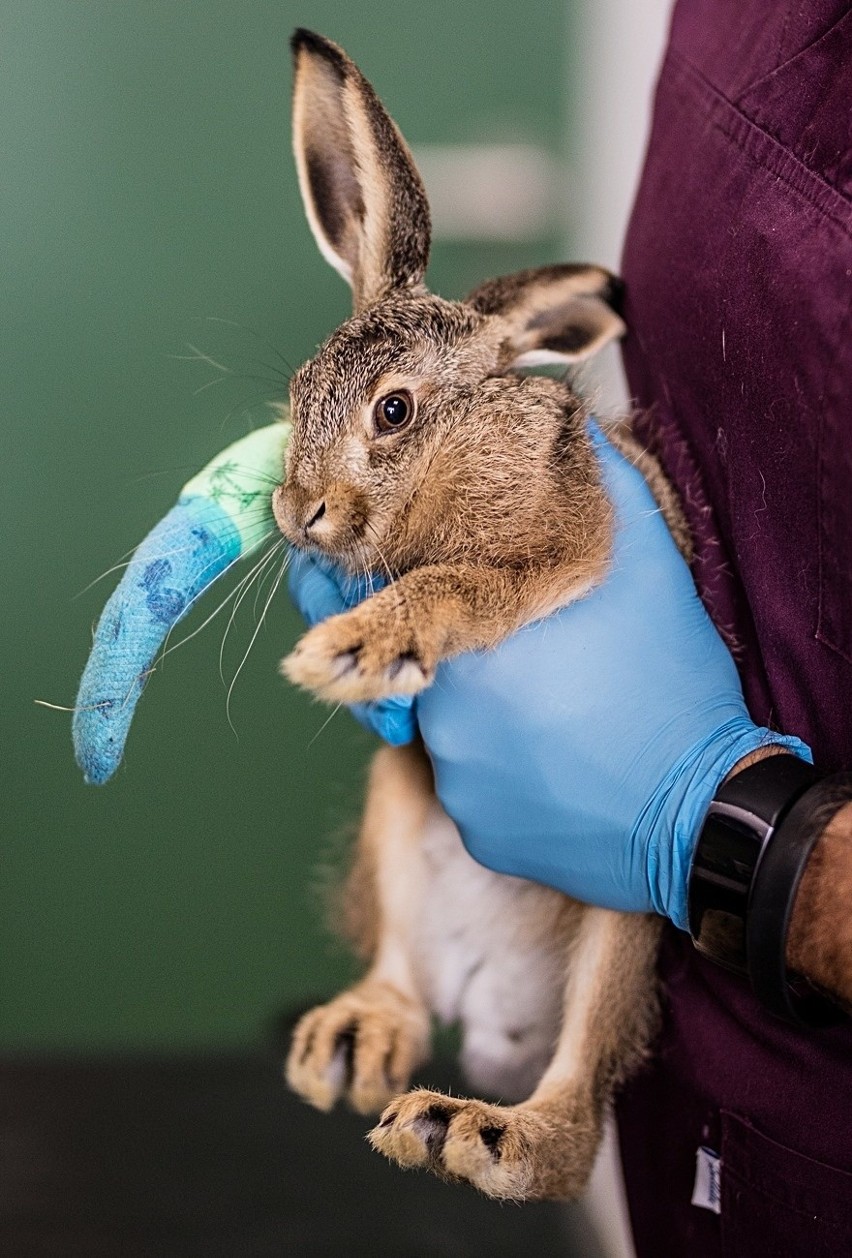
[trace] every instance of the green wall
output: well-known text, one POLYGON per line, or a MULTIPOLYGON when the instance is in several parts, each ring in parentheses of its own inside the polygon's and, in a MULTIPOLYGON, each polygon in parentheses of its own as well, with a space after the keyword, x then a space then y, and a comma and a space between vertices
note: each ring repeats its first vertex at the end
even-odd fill
MULTIPOLYGON (((0 17, 0 190, 2 314, 4 578, 2 937, 0 944, 0 1047, 15 1049, 224 1046, 254 1041, 276 1011, 328 990, 347 972, 347 960, 320 927, 317 869, 357 816, 360 784, 372 741, 341 712, 318 734, 327 714, 287 689, 274 670, 300 628, 282 593, 234 689, 229 728, 218 661, 224 623, 219 620, 165 661, 140 703, 124 766, 107 788, 86 788, 72 760, 68 715, 35 706, 35 699, 71 705, 96 618, 116 576, 79 592, 135 545, 170 504, 190 472, 267 415, 266 403, 287 393, 281 358, 299 363, 347 311, 347 290, 318 255, 303 219, 289 148, 289 33, 295 24, 312 26, 341 41, 372 77, 411 142, 522 138, 558 150, 564 107, 564 31, 552 5, 508 3, 359 4, 239 0, 5 0, 0 17), (229 368, 229 375, 181 358, 190 342, 229 368)), ((484 275, 555 258, 556 238, 518 245, 439 245, 430 276, 434 289, 456 296, 484 275)), ((250 605, 231 631, 225 654, 225 679, 232 677, 254 628, 250 605)), ((210 599, 183 629, 194 629, 215 605, 210 599)))

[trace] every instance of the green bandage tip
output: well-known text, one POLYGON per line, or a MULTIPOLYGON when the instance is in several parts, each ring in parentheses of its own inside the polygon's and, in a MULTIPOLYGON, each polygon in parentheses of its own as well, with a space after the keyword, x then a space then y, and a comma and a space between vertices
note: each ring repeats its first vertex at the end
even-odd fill
POLYGON ((134 710, 168 632, 184 617, 222 573, 264 541, 275 529, 270 496, 283 475, 283 454, 290 431, 289 423, 279 422, 254 432, 225 449, 185 486, 176 505, 158 522, 139 546, 101 615, 78 693, 73 722, 74 753, 88 783, 107 782, 120 763, 134 710))
POLYGON ((274 525, 270 494, 283 477, 283 455, 292 427, 287 419, 257 430, 223 450, 186 484, 180 494, 180 501, 193 498, 202 498, 217 503, 233 522, 241 537, 241 552, 244 556, 262 542, 274 525))

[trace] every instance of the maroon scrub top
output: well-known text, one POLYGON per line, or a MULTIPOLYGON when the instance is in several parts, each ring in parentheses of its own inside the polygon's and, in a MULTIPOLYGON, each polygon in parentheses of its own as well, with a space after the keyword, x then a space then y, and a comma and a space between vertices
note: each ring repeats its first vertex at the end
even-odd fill
MULTIPOLYGON (((697 545, 695 576, 708 609, 733 648, 753 719, 805 739, 825 772, 852 767, 852 42, 852 8, 835 0, 679 0, 660 78, 646 163, 626 242, 623 272, 627 287, 625 359, 632 393, 644 413, 638 427, 680 490, 697 545)), ((619 1123, 632 1220, 639 1258, 852 1255, 852 1029, 848 1023, 828 1031, 803 1034, 762 1013, 745 983, 699 958, 686 936, 670 927, 662 949, 661 971, 666 993, 665 1024, 656 1056, 619 1099, 619 1123), (719 1211, 691 1203, 698 1160, 719 1165, 719 1211)))

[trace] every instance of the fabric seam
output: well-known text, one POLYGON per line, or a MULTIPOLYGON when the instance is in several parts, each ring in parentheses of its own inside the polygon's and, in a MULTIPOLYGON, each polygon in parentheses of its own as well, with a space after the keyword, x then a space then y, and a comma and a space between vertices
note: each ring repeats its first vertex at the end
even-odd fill
POLYGON ((742 136, 736 134, 736 129, 721 118, 713 118, 710 123, 725 135, 759 168, 779 178, 811 208, 831 221, 848 237, 852 238, 852 224, 849 220, 852 213, 852 203, 839 190, 829 183, 817 172, 803 163, 801 159, 762 127, 710 82, 695 65, 679 51, 672 49, 669 54, 670 61, 687 75, 693 86, 702 89, 733 114, 740 124, 765 144, 768 161, 760 161, 754 153, 750 152, 742 136), (818 202, 799 185, 785 168, 791 166, 801 174, 802 179, 814 182, 826 204, 818 202))

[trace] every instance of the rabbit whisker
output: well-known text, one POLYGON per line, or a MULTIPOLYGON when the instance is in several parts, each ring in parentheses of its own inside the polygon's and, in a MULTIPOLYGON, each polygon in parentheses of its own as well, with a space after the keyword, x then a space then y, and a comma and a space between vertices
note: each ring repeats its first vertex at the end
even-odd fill
POLYGON ((377 553, 386 572, 388 577, 388 581, 392 584, 394 580, 393 575, 379 544, 375 530, 368 520, 365 526, 373 535, 373 544, 377 553))
POLYGON ((213 386, 221 383, 227 378, 224 376, 213 377, 210 381, 205 382, 194 390, 192 396, 194 397, 199 396, 202 392, 206 391, 213 386))
MULTIPOLYGON (((264 587, 271 577, 274 571, 274 566, 266 568, 260 579, 256 584, 256 590, 252 613, 256 624, 258 617, 258 605, 263 592, 264 587)), ((286 539, 282 539, 286 543, 286 539)))
MULTIPOLYGON (((96 577, 80 590, 72 596, 72 601, 76 600, 101 581, 111 574, 129 566, 138 548, 138 545, 127 552, 116 563, 96 577)), ((198 543, 192 543, 178 547, 151 557, 151 561, 164 559, 185 553, 198 543)), ((248 508, 241 514, 243 519, 250 520, 255 513, 258 519, 267 514, 265 504, 262 510, 257 507, 248 508)), ((216 514, 220 509, 216 507, 216 514)))
MULTIPOLYGON (((373 532, 373 544, 387 575, 389 584, 391 585, 395 584, 393 575, 376 537, 375 531, 368 520, 365 526, 373 532)), ((399 600, 399 605, 397 608, 396 618, 399 625, 403 620, 403 610, 407 613, 408 609, 405 605, 405 601, 404 585, 397 585, 397 596, 399 600)), ((372 588, 372 573, 369 577, 372 588)))
POLYGON ((223 684, 225 684, 224 671, 224 652, 228 637, 238 610, 255 581, 261 576, 264 570, 272 561, 284 543, 282 538, 270 547, 240 582, 237 588, 240 592, 233 605, 220 647, 219 654, 219 674, 223 684))
POLYGON ((245 464, 229 461, 229 465, 240 471, 248 472, 260 480, 264 480, 276 488, 281 482, 282 477, 277 477, 267 471, 245 464))
POLYGON ((254 329, 233 320, 214 316, 207 316, 205 321, 219 323, 233 327, 246 332, 253 336, 273 352, 281 361, 292 375, 295 370, 289 362, 280 351, 276 348, 274 344, 254 329))
MULTIPOLYGON (((194 396, 229 376, 235 379, 252 379, 272 383, 276 388, 282 385, 289 386, 289 376, 273 365, 257 358, 246 358, 246 361, 263 367, 272 376, 260 376, 238 372, 215 359, 195 345, 187 341, 187 347, 193 353, 182 355, 176 354, 167 356, 176 361, 197 362, 205 363, 218 371, 221 375, 202 385, 194 391, 194 396)), ((279 353, 291 376, 293 369, 279 353)), ((271 345, 274 354, 278 352, 271 345)))
POLYGON ((188 355, 181 355, 173 354, 168 356, 171 360, 192 362, 194 361, 203 362, 211 366, 223 374, 233 374, 232 369, 219 362, 191 343, 187 342, 187 348, 193 352, 188 355))
MULTIPOLYGON (((138 545, 123 554, 120 560, 103 572, 72 596, 72 601, 80 597, 100 581, 115 572, 130 565, 139 547, 138 545)), ((250 506, 241 512, 241 520, 245 523, 258 522, 270 516, 270 509, 265 501, 250 506)), ((149 561, 168 558, 185 553, 198 544, 193 542, 149 557, 149 561)), ((212 500, 209 505, 210 516, 215 519, 221 515, 221 508, 212 500)), ((204 523, 204 509, 196 509, 196 519, 204 523)), ((267 537, 275 530, 270 530, 267 537)))
MULTIPOLYGON (((152 666, 151 672, 170 654, 199 634, 219 613, 238 592, 243 582, 239 582, 227 595, 212 613, 194 630, 182 638, 175 644, 169 646, 169 641, 174 625, 170 629, 166 637, 163 649, 152 666)), ((184 611, 185 616, 198 600, 207 591, 205 586, 191 599, 184 611)), ((226 567, 220 575, 224 575, 241 560, 244 556, 236 556, 226 567)), ((270 529, 262 540, 260 544, 268 540, 276 530, 270 529)))
MULTIPOLYGON (((275 368, 270 368, 268 364, 261 364, 274 373, 273 375, 262 375, 257 373, 230 371, 230 379, 251 381, 270 385, 275 389, 287 386, 289 382, 285 376, 275 373, 275 368)), ((221 382, 225 377, 219 376, 208 382, 194 392, 197 393, 213 384, 221 382)))
POLYGON ((96 711, 104 707, 108 701, 104 701, 93 705, 71 706, 61 705, 40 699, 34 699, 33 703, 38 706, 52 710, 75 714, 79 712, 90 711, 96 711))
POLYGON ((119 561, 96 577, 80 590, 72 596, 72 601, 77 599, 87 592, 103 579, 115 572, 129 565, 137 548, 133 547, 122 556, 119 561))
POLYGON ((228 722, 235 736, 239 737, 231 719, 230 710, 230 704, 234 687, 262 627, 266 614, 290 562, 290 554, 286 552, 278 573, 267 597, 261 617, 257 624, 244 654, 230 684, 226 699, 226 714, 228 722))
POLYGON ((306 749, 309 750, 320 736, 325 730, 333 718, 340 710, 343 705, 342 702, 338 702, 308 743, 306 749))
POLYGON ((226 414, 220 425, 220 432, 241 409, 244 416, 249 425, 250 430, 254 430, 249 408, 262 402, 267 404, 271 401, 266 391, 247 395, 233 406, 226 414))

